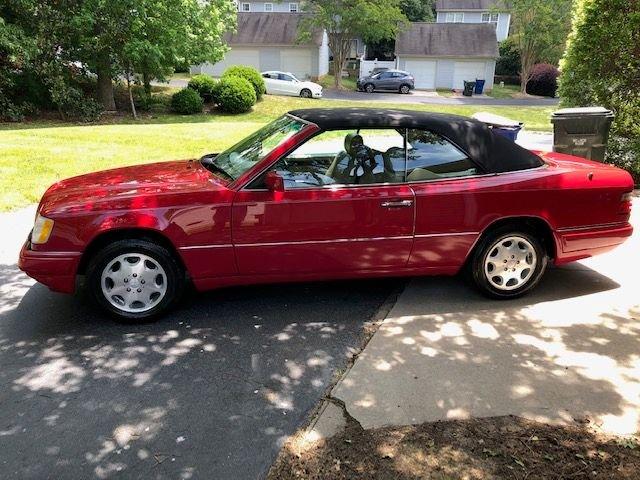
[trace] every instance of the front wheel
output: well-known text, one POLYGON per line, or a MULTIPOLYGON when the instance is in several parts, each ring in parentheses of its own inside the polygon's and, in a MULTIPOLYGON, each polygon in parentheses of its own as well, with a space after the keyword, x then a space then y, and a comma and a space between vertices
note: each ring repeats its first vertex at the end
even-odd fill
POLYGON ((148 240, 136 239, 128 239, 115 242, 98 252, 91 261, 87 270, 88 287, 98 304, 122 320, 135 321, 147 320, 164 312, 177 301, 184 287, 184 272, 172 254, 165 248, 148 240))
POLYGON ((474 282, 482 293, 493 298, 507 299, 519 297, 535 287, 542 277, 546 268, 548 259, 547 254, 541 242, 533 235, 526 231, 519 231, 512 228, 501 228, 485 236, 478 245, 472 258, 471 271, 474 282))
POLYGON ((312 96, 312 92, 308 89, 304 88, 306 89, 302 89, 300 93, 300 97, 305 98, 311 98, 312 96))
POLYGON ((364 90, 368 93, 373 93, 375 89, 374 85, 370 83, 369 83, 364 86, 364 90))

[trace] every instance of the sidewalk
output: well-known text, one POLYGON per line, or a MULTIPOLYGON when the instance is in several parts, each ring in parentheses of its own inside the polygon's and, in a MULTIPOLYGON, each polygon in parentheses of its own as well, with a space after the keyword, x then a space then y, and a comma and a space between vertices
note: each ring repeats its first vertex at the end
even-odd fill
MULTIPOLYGON (((536 291, 522 299, 499 302, 483 298, 457 278, 425 278, 412 281, 352 367, 335 386, 330 395, 336 402, 327 404, 310 428, 310 439, 331 436, 345 426, 341 407, 365 429, 393 425, 417 424, 441 420, 514 415, 551 424, 570 424, 576 420, 587 421, 604 433, 633 434, 640 431, 640 300, 636 273, 640 267, 640 237, 636 235, 617 250, 570 266, 550 269, 536 291)), ((636 198, 633 220, 640 229, 640 201, 636 198)))

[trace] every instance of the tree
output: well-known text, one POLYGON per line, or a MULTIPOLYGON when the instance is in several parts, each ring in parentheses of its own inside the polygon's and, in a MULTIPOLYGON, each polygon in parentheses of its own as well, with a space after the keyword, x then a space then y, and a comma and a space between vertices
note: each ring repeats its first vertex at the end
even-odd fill
POLYGON ((619 0, 578 0, 574 11, 572 31, 569 36, 566 52, 561 62, 560 95, 564 106, 586 106, 599 105, 613 110, 616 116, 612 129, 612 138, 608 150, 608 160, 631 171, 636 181, 640 182, 640 97, 638 91, 640 80, 640 5, 639 1, 619 0))
POLYGON ((563 50, 569 27, 569 16, 572 0, 509 0, 509 9, 513 18, 512 27, 512 34, 521 58, 521 84, 522 92, 526 94, 526 86, 530 78, 533 67, 536 63, 544 62, 551 63, 557 63, 563 50))
POLYGON ((299 41, 308 41, 314 32, 325 30, 328 36, 328 43, 333 56, 335 74, 334 79, 336 87, 341 88, 342 84, 341 72, 344 68, 353 38, 361 38, 366 42, 377 42, 382 40, 395 38, 398 31, 407 20, 405 16, 400 9, 400 0, 308 0, 305 8, 310 14, 300 24, 299 41))
POLYGON ((400 0, 400 8, 410 22, 431 22, 435 20, 435 0, 400 0))

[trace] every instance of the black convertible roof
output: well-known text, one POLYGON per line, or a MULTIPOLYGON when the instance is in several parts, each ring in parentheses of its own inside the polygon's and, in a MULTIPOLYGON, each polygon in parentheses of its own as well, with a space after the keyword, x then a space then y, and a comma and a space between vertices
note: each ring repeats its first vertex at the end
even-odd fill
POLYGON ((289 111, 289 114, 316 125, 324 130, 363 128, 408 128, 425 129, 441 135, 456 145, 487 173, 501 173, 538 167, 543 165, 542 160, 535 154, 500 135, 496 134, 485 124, 469 117, 420 111, 359 108, 315 108, 289 111))

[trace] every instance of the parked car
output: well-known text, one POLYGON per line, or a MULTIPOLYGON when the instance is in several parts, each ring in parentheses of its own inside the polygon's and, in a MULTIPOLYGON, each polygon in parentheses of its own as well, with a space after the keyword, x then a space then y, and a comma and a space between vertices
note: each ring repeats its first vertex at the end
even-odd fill
POLYGON ((178 161, 125 167, 71 178, 52 185, 40 201, 34 227, 20 253, 19 268, 54 291, 73 293, 80 274, 99 304, 121 318, 139 320, 159 314, 177 302, 188 278, 199 291, 233 285, 384 276, 451 275, 466 269, 481 292, 493 298, 513 298, 527 293, 539 282, 549 262, 564 264, 610 250, 633 233, 629 222, 633 181, 625 170, 563 154, 531 152, 500 136, 479 121, 459 116, 385 109, 308 109, 289 112, 220 154, 206 155, 198 161, 178 161))
POLYGON ((286 72, 274 71, 262 72, 267 94, 276 95, 299 96, 305 98, 322 98, 322 86, 316 83, 308 81, 299 81, 293 74, 286 72))
POLYGON ((397 70, 386 70, 357 80, 357 87, 359 91, 364 91, 368 93, 372 93, 377 90, 392 91, 396 91, 400 93, 407 94, 415 88, 414 83, 414 77, 408 72, 397 70))

